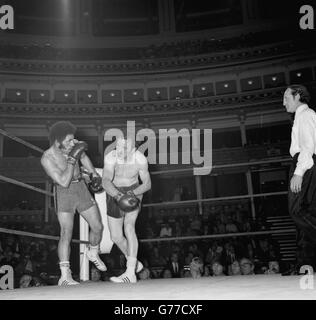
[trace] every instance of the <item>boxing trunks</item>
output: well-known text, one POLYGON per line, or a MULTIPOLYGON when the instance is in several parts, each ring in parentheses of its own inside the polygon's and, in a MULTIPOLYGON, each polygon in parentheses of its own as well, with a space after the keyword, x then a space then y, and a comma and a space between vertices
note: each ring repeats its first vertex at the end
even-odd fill
MULTIPOLYGON (((114 218, 121 218, 127 213, 125 212, 124 212, 119 208, 115 199, 116 198, 114 198, 108 194, 107 195, 107 215, 114 218)), ((137 183, 134 184, 130 186, 118 187, 116 185, 116 187, 120 192, 125 193, 128 191, 136 189, 139 185, 138 181, 137 183)))
POLYGON ((75 213, 77 209, 79 213, 89 209, 96 204, 96 203, 89 191, 83 179, 81 178, 73 180, 67 188, 61 186, 55 183, 55 206, 56 212, 64 212, 75 213))

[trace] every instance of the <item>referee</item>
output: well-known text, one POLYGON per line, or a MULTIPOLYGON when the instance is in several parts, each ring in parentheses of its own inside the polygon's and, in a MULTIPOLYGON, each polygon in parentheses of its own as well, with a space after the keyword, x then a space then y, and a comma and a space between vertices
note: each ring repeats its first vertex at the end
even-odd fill
POLYGON ((299 274, 299 268, 303 265, 310 265, 315 269, 315 253, 314 253, 316 242, 316 146, 316 112, 307 106, 310 100, 310 95, 306 87, 299 85, 292 85, 286 88, 283 99, 283 104, 288 112, 294 114, 294 122, 292 127, 290 153, 292 157, 292 163, 289 174, 289 188, 288 199, 289 213, 297 227, 297 246, 298 248, 296 260, 296 265, 291 269, 283 273, 283 275, 290 275, 299 274))

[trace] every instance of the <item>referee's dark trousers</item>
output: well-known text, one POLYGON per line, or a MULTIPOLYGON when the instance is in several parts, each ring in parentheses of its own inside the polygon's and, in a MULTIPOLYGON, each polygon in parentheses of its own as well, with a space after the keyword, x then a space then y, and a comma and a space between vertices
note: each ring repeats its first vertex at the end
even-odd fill
POLYGON ((290 189, 290 182, 295 170, 299 153, 297 153, 293 158, 292 164, 290 169, 289 178, 288 202, 289 212, 297 227, 297 245, 298 249, 297 256, 297 265, 307 264, 311 265, 315 268, 316 267, 315 263, 316 233, 316 155, 313 156, 314 165, 304 173, 301 190, 299 193, 293 193, 290 189))

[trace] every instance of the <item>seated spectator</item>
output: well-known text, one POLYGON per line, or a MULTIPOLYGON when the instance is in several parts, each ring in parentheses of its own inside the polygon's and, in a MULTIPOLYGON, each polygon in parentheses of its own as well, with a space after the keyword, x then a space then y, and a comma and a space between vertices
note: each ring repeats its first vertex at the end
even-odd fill
POLYGON ((269 265, 268 270, 266 270, 265 274, 276 274, 280 273, 280 269, 278 261, 269 261, 269 265))
POLYGON ((185 269, 183 272, 182 277, 185 278, 191 278, 192 276, 191 271, 189 269, 185 269))
POLYGON ((229 233, 235 233, 239 231, 237 227, 234 223, 231 217, 228 217, 226 225, 226 232, 229 233))
POLYGON ((35 287, 43 286, 47 285, 40 277, 34 276, 33 275, 32 280, 30 286, 35 287))
POLYGON ((92 265, 90 272, 90 277, 91 281, 96 282, 100 281, 101 279, 101 274, 99 270, 93 266, 92 265))
POLYGON ((161 267, 166 265, 166 261, 162 255, 160 254, 159 249, 156 245, 151 252, 150 254, 149 261, 151 267, 155 266, 156 267, 161 266, 161 267))
POLYGON ((211 267, 213 277, 214 276, 225 276, 224 271, 224 266, 219 262, 214 262, 211 267))
POLYGON ((172 235, 172 229, 169 223, 165 223, 167 224, 163 224, 161 229, 160 232, 160 237, 171 237, 172 235))
POLYGON ((242 276, 243 275, 254 275, 254 265, 252 261, 250 259, 246 258, 242 258, 240 261, 240 267, 242 276))
POLYGON ((150 274, 150 270, 148 268, 144 267, 141 271, 141 272, 138 273, 138 276, 140 280, 146 280, 151 278, 150 274))
POLYGON ((228 267, 228 275, 233 275, 231 276, 237 275, 241 275, 241 269, 238 261, 236 259, 235 261, 231 263, 228 267))
POLYGON ((172 278, 172 274, 171 270, 166 268, 166 270, 165 268, 162 272, 162 278, 172 278))
POLYGON ((199 257, 194 257, 191 262, 190 265, 190 271, 193 279, 200 278, 202 276, 204 268, 204 265, 202 259, 199 257))
POLYGON ((190 224, 190 226, 191 230, 197 234, 197 235, 201 235, 202 231, 202 222, 200 218, 201 217, 195 217, 190 224))
POLYGON ((181 276, 182 264, 180 264, 179 259, 178 253, 177 252, 173 252, 170 257, 169 261, 167 264, 166 268, 167 268, 171 271, 173 279, 174 278, 180 278, 181 276))
POLYGON ((201 276, 206 277, 210 276, 210 266, 208 265, 206 265, 204 266, 203 275, 201 276))
POLYGON ((31 287, 32 276, 28 274, 24 274, 20 279, 19 283, 19 287, 22 288, 26 288, 31 287))
POLYGON ((194 257, 193 253, 192 252, 188 252, 186 256, 185 255, 184 263, 187 267, 191 262, 194 257))

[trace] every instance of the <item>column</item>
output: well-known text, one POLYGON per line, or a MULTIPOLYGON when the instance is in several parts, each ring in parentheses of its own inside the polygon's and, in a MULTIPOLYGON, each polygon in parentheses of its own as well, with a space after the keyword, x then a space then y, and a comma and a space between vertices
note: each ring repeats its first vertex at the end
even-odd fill
POLYGON ((243 23, 246 24, 247 24, 251 21, 253 21, 259 17, 259 5, 257 0, 242 0, 241 3, 242 7, 243 23))
POLYGON ((158 9, 159 29, 159 33, 168 33, 175 32, 176 28, 175 27, 175 18, 174 5, 173 0, 158 0, 158 9))
MULTIPOLYGON (((201 176, 197 175, 195 175, 195 182, 196 188, 197 200, 201 200, 203 198, 202 191, 201 176)), ((202 215, 203 213, 203 211, 202 202, 198 202, 199 214, 202 215)))
POLYGON ((92 4, 90 0, 82 0, 78 1, 75 1, 79 3, 75 6, 78 7, 75 12, 77 12, 76 16, 78 21, 79 21, 79 25, 76 26, 76 31, 81 35, 91 35, 92 33, 92 4))
MULTIPOLYGON (((4 157, 3 156, 4 148, 4 138, 3 134, 0 134, 0 158, 4 157)), ((4 130, 4 128, 3 123, 0 123, 0 128, 4 130)))
POLYGON ((104 150, 103 152, 103 143, 104 139, 103 130, 101 126, 102 125, 97 125, 97 129, 98 143, 98 152, 102 159, 103 154, 104 150))
MULTIPOLYGON (((247 142, 246 133, 245 120, 245 116, 243 115, 241 115, 239 121, 240 119, 240 128, 241 134, 242 146, 245 146, 247 142)), ((252 182, 251 173, 249 169, 248 169, 246 173, 247 190, 249 195, 252 196, 253 194, 253 186, 252 182)), ((254 202, 254 198, 252 197, 250 198, 251 206, 251 211, 252 217, 254 220, 256 216, 256 212, 254 202)))
MULTIPOLYGON (((49 195, 45 195, 45 201, 44 218, 44 222, 47 223, 49 222, 49 215, 50 209, 51 197, 49 195)), ((51 192, 51 184, 49 180, 46 180, 45 183, 45 189, 47 192, 51 192)))

